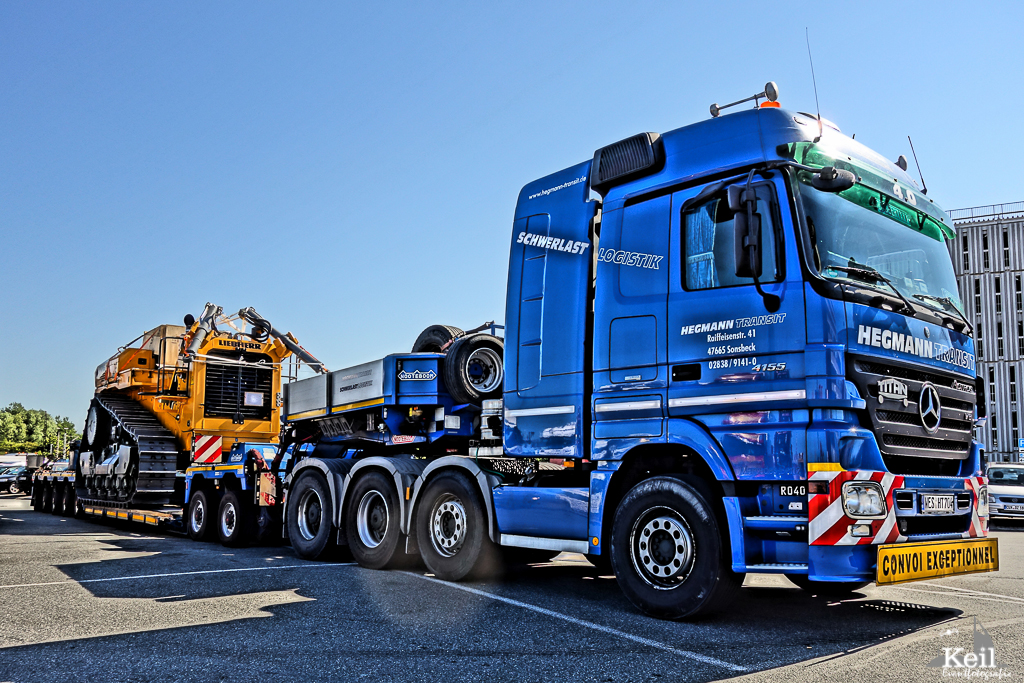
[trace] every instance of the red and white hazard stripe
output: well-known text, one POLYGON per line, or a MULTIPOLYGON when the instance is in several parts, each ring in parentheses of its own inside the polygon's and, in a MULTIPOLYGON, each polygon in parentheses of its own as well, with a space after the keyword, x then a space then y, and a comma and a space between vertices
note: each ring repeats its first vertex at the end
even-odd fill
POLYGON ((222 461, 222 454, 223 442, 222 437, 209 435, 201 436, 197 435, 194 440, 193 447, 193 463, 207 464, 218 463, 222 461))
POLYGON ((895 507, 893 503, 893 492, 904 485, 904 477, 883 472, 863 471, 849 471, 838 469, 814 469, 823 467, 811 463, 808 474, 808 481, 826 481, 829 485, 827 493, 809 494, 808 511, 809 544, 822 546, 882 544, 905 540, 899 533, 896 523, 895 507), (841 491, 844 483, 851 480, 872 481, 880 484, 886 499, 887 515, 884 519, 867 520, 848 518, 843 508, 841 491), (849 528, 854 524, 870 524, 872 532, 870 536, 853 537, 849 528))
POLYGON ((965 480, 965 484, 966 490, 973 492, 973 499, 971 523, 968 531, 962 534, 962 537, 968 538, 984 537, 987 533, 987 529, 988 517, 979 517, 979 488, 985 484, 985 479, 982 477, 972 477, 965 480))
MULTIPOLYGON (((819 546, 885 544, 906 541, 907 537, 901 534, 898 527, 893 496, 895 491, 904 487, 905 477, 884 472, 840 470, 838 465, 826 464, 809 464, 808 481, 826 481, 829 485, 827 493, 809 494, 808 509, 808 522, 809 544, 819 546), (883 519, 871 520, 849 518, 843 509, 841 493, 843 484, 852 480, 868 480, 880 483, 886 498, 887 516, 883 519), (853 537, 850 533, 850 527, 855 524, 871 524, 871 536, 853 537)), ((988 519, 978 515, 978 489, 986 483, 983 477, 972 477, 964 480, 965 490, 973 492, 973 507, 970 528, 962 534, 963 538, 984 537, 987 533, 988 519)))

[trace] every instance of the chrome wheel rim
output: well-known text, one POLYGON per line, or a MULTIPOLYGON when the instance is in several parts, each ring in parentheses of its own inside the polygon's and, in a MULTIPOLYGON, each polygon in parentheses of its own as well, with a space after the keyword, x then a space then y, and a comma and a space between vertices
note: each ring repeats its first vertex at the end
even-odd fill
POLYGON ((364 494, 357 507, 356 520, 357 531, 361 542, 368 548, 375 548, 382 543, 387 533, 390 517, 386 500, 378 490, 372 490, 364 494))
POLYGON ((467 360, 466 367, 468 378, 475 389, 481 393, 488 393, 499 388, 502 381, 502 359, 496 351, 486 346, 473 351, 467 360))
POLYGON ((437 499, 433 506, 430 517, 430 534, 432 546, 442 557, 451 557, 457 554, 465 541, 467 528, 465 507, 455 495, 445 494, 437 499))
POLYGON ((669 508, 660 507, 647 510, 638 517, 631 531, 629 545, 632 562, 637 573, 648 585, 661 590, 669 590, 678 586, 686 580, 693 566, 695 554, 694 540, 688 525, 679 513, 669 508))
POLYGON ((229 502, 225 506, 221 516, 221 529, 222 533, 225 538, 231 538, 233 535, 236 527, 237 519, 236 512, 234 504, 229 502))
POLYGON ((306 489, 301 496, 297 508, 298 517, 297 522, 300 533, 305 540, 312 541, 318 533, 322 523, 323 507, 319 494, 313 489, 306 489))
POLYGON ((205 502, 200 498, 194 503, 191 519, 191 525, 193 532, 197 534, 200 532, 205 521, 205 502))

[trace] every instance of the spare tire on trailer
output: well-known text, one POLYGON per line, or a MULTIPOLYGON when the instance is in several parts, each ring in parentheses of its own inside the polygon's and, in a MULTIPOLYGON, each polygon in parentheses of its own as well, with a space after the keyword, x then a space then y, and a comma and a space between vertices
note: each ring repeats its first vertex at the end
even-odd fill
POLYGON ((445 385, 453 399, 458 403, 469 403, 478 404, 484 400, 501 398, 503 389, 504 370, 503 363, 503 339, 488 334, 480 333, 457 339, 447 351, 443 371, 445 385))
POLYGON ((442 325, 431 325, 422 331, 414 343, 412 349, 413 353, 427 352, 440 353, 446 352, 453 341, 464 335, 463 330, 454 326, 442 325))

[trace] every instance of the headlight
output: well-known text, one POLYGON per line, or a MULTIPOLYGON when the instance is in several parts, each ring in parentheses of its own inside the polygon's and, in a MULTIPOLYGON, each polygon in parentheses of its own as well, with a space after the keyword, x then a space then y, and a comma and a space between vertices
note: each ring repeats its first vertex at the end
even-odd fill
POLYGON ((880 518, 885 517, 887 511, 883 493, 880 485, 874 482, 856 481, 850 481, 843 484, 842 497, 845 513, 851 518, 880 518))
POLYGON ((987 486, 980 486, 977 492, 978 498, 978 513, 979 517, 985 517, 989 515, 989 499, 987 486))

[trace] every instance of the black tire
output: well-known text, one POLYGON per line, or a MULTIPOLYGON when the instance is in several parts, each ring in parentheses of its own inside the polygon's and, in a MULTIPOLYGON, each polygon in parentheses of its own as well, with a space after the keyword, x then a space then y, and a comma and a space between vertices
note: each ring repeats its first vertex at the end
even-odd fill
POLYGON ((280 516, 276 514, 270 507, 264 506, 259 506, 256 516, 256 524, 255 541, 260 545, 280 545, 282 541, 282 532, 280 516))
POLYGON ((64 515, 65 493, 65 486, 62 484, 56 484, 53 488, 51 495, 52 499, 50 513, 59 517, 64 515))
POLYGON ((77 518, 79 517, 77 497, 74 486, 70 483, 67 483, 64 488, 63 514, 68 517, 77 518))
POLYGON ((32 491, 32 507, 35 512, 43 512, 43 502, 44 486, 41 482, 33 486, 32 491))
POLYGON ((212 536, 211 532, 214 526, 214 511, 218 508, 216 497, 201 489, 192 494, 189 502, 186 522, 187 532, 190 538, 196 541, 204 541, 211 540, 212 536))
POLYGON ((51 482, 46 482, 42 495, 42 511, 45 513, 52 513, 54 502, 54 488, 51 482))
POLYGON ((500 569, 500 556, 497 546, 490 540, 487 527, 487 519, 477 486, 465 475, 455 472, 446 472, 431 481, 427 486, 417 506, 415 529, 422 559, 428 569, 441 580, 458 581, 468 577, 478 578, 494 574, 500 569))
POLYGON ((221 544, 227 547, 239 547, 247 543, 255 534, 254 525, 255 519, 251 504, 243 502, 238 492, 231 490, 224 492, 219 503, 216 524, 217 533, 221 544))
POLYGON ((360 566, 375 569, 408 565, 400 525, 400 503, 394 481, 379 472, 370 472, 358 478, 346 496, 348 502, 345 517, 346 535, 353 558, 360 566))
POLYGON ((310 560, 329 557, 336 548, 336 529, 333 525, 333 504, 327 483, 320 473, 310 471, 300 475, 288 494, 287 513, 287 529, 290 542, 293 548, 301 558, 310 560))
POLYGON ((827 597, 842 597, 858 591, 870 585, 871 581, 857 582, 841 582, 811 581, 806 574, 785 574, 786 578, 796 586, 814 595, 819 595, 827 597))
POLYGON ((451 342, 464 334, 463 330, 456 327, 444 325, 431 325, 422 331, 415 341, 412 348, 412 352, 417 353, 422 352, 445 353, 451 342))
POLYGON ((17 495, 17 494, 21 493, 20 487, 17 481, 13 481, 9 486, 7 490, 9 493, 17 495))
POLYGON ((458 339, 448 350, 443 366, 445 386, 456 403, 468 403, 479 404, 482 400, 500 398, 503 390, 503 342, 500 338, 487 334, 476 334, 458 339))
POLYGON ((681 480, 669 477, 654 477, 638 484, 626 494, 616 510, 612 532, 611 560, 617 581, 628 599, 645 614, 656 618, 678 620, 723 609, 734 598, 744 577, 731 571, 727 546, 723 543, 714 510, 695 489, 681 480))

